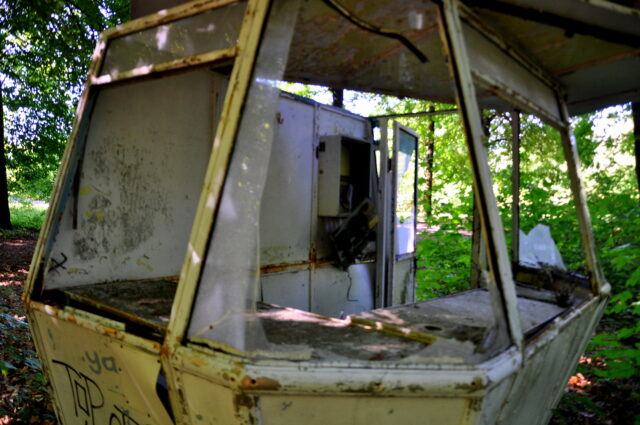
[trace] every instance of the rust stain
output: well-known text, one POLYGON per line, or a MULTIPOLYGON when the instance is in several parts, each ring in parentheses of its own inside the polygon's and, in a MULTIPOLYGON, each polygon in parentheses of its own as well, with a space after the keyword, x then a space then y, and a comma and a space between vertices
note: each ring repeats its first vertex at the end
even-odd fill
POLYGON ((248 408, 250 409, 254 407, 254 401, 252 397, 245 394, 236 394, 234 398, 234 406, 236 411, 240 409, 242 407, 248 408))
POLYGON ((276 380, 269 378, 263 377, 257 378, 253 378, 246 376, 241 380, 240 388, 244 390, 276 390, 281 387, 280 383, 276 380))
POLYGON ((457 389, 462 390, 471 393, 476 391, 485 389, 486 385, 483 384, 482 379, 481 377, 475 377, 472 382, 463 384, 459 384, 454 387, 457 389))
POLYGON ((288 263, 274 264, 263 266, 261 267, 260 272, 263 274, 275 273, 285 271, 291 269, 297 269, 305 267, 312 263, 308 261, 300 261, 302 262, 288 263))
POLYGON ((170 356, 170 348, 166 345, 162 345, 160 348, 160 353, 161 357, 167 358, 167 360, 170 356))

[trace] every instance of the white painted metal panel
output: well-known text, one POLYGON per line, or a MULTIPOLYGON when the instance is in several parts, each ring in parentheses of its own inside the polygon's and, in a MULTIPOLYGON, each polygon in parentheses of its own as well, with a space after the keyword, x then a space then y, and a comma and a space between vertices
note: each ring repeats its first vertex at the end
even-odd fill
POLYGON ((558 122, 562 120, 554 91, 495 45, 470 25, 463 22, 463 28, 470 64, 474 77, 478 78, 499 96, 504 99, 530 113, 538 113, 537 109, 532 109, 531 104, 537 106, 544 114, 558 122), (513 92, 506 91, 497 87, 491 87, 494 81, 513 92))
POLYGON ((340 183, 342 159, 342 137, 338 135, 333 136, 325 136, 320 138, 318 154, 318 216, 337 217, 340 212, 340 183))
POLYGON ((406 303, 413 302, 415 298, 414 271, 414 257, 412 255, 406 258, 396 261, 394 268, 392 300, 393 305, 405 304, 406 303))
POLYGON ((560 329, 553 331, 548 331, 537 338, 528 342, 525 353, 524 366, 517 376, 510 394, 507 398, 500 416, 499 424, 505 424, 542 425, 548 422, 551 409, 554 405, 555 400, 566 384, 567 372, 571 370, 577 360, 577 356, 583 351, 588 340, 584 338, 586 330, 589 335, 595 324, 593 318, 599 303, 591 300, 591 305, 586 307, 579 315, 568 318, 559 319, 554 326, 560 329))
POLYGON ((77 228, 73 229, 74 199, 68 201, 52 253, 52 259, 65 265, 48 272, 47 283, 49 288, 100 282, 174 276, 179 274, 198 201, 211 146, 215 109, 212 103, 216 93, 222 98, 221 88, 225 83, 211 71, 198 71, 134 84, 105 88, 100 92, 90 125, 77 196, 77 228))
POLYGON ((261 274, 261 287, 262 301, 281 306, 295 308, 308 311, 310 307, 309 302, 309 269, 300 271, 266 274, 261 274))
POLYGON ((336 108, 321 106, 318 112, 318 132, 319 136, 332 135, 341 135, 362 140, 370 140, 371 136, 369 132, 369 126, 367 121, 361 117, 336 108))
POLYGON ((306 261, 309 257, 310 246, 313 173, 314 149, 314 106, 281 95, 278 106, 279 118, 276 129, 262 202, 260 216, 261 265, 306 261))
POLYGON ((347 271, 343 271, 334 267, 322 267, 314 270, 311 306, 312 312, 332 317, 340 317, 365 311, 373 308, 373 284, 375 280, 375 267, 373 262, 366 264, 356 264, 349 267, 347 271))

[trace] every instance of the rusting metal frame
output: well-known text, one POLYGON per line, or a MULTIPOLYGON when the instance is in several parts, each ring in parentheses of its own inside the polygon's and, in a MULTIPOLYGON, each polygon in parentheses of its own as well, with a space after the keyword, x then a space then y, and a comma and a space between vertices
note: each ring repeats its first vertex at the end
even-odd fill
POLYGON ((184 18, 199 14, 207 11, 213 9, 239 2, 241 0, 195 0, 174 7, 159 11, 153 14, 136 19, 114 27, 103 32, 102 35, 106 40, 122 37, 133 33, 138 32, 184 18))
POLYGON ((523 335, 521 327, 513 278, 506 247, 503 228, 492 186, 491 176, 485 147, 483 142, 484 136, 480 110, 478 104, 463 33, 458 0, 443 0, 438 7, 442 36, 456 86, 456 94, 469 151, 474 181, 475 198, 479 208, 482 229, 484 233, 491 278, 488 284, 498 324, 506 323, 508 335, 511 343, 521 350, 523 343, 523 335))
POLYGON ((198 65, 206 65, 229 60, 233 60, 237 55, 237 46, 233 46, 228 48, 185 57, 157 64, 141 66, 130 70, 118 73, 114 75, 106 74, 91 78, 92 85, 97 86, 105 85, 130 79, 143 77, 155 74, 164 73, 198 65))
POLYGON ((226 49, 212 51, 158 64, 140 67, 113 75, 99 75, 108 45, 110 39, 155 26, 159 24, 190 16, 233 3, 240 0, 209 0, 204 2, 196 1, 182 5, 133 21, 103 32, 93 55, 85 88, 79 102, 67 148, 63 157, 54 188, 54 194, 39 238, 23 297, 26 301, 33 291, 36 277, 43 278, 45 273, 42 269, 49 258, 63 209, 72 193, 73 184, 66 181, 70 176, 75 177, 81 165, 79 161, 84 149, 91 113, 98 94, 95 87, 130 79, 164 73, 199 64, 203 65, 233 59, 238 54, 238 47, 234 46, 226 49))
MULTIPOLYGON (((308 300, 308 311, 311 311, 314 304, 314 290, 316 282, 316 271, 320 265, 318 262, 317 244, 316 243, 319 224, 318 207, 318 180, 319 158, 317 153, 313 158, 312 163, 312 171, 311 204, 310 233, 309 237, 310 243, 310 248, 309 259, 311 263, 309 269, 308 300)), ((320 104, 313 104, 313 134, 314 152, 319 152, 320 138, 320 104)))
POLYGON ((499 97, 503 99, 512 105, 516 105, 528 110, 533 114, 537 116, 545 122, 557 128, 562 127, 564 123, 546 112, 544 108, 539 107, 538 105, 504 84, 498 81, 494 78, 477 70, 472 70, 471 73, 482 86, 493 92, 499 97))
POLYGON ((455 114, 459 112, 457 108, 452 109, 440 110, 433 110, 417 112, 405 113, 391 114, 372 116, 366 117, 369 119, 394 118, 415 117, 431 116, 442 115, 455 114))
POLYGON ((346 393, 360 393, 371 395, 372 391, 381 396, 396 396, 420 397, 426 394, 433 396, 449 396, 476 397, 515 373, 522 363, 522 353, 513 347, 482 363, 472 366, 450 364, 444 370, 441 365, 422 363, 388 364, 367 361, 357 362, 336 360, 331 362, 296 362, 296 367, 291 367, 280 360, 263 359, 256 363, 239 362, 237 357, 223 352, 215 352, 213 356, 203 347, 189 345, 179 347, 176 353, 176 365, 186 373, 204 378, 211 382, 236 391, 278 394, 298 394, 303 395, 342 396, 346 393), (372 382, 379 382, 373 391, 371 387, 372 382))
POLYGON ((392 260, 389 256, 388 248, 389 244, 389 216, 390 212, 388 208, 389 190, 389 163, 388 140, 388 119, 384 118, 379 120, 380 138, 379 147, 379 166, 380 172, 378 186, 378 202, 380 219, 378 223, 376 248, 377 252, 375 298, 375 308, 381 308, 386 306, 386 294, 389 283, 387 279, 388 272, 387 267, 388 261, 392 260))
MULTIPOLYGON (((464 5, 460 4, 460 14, 465 23, 475 30, 504 54, 540 82, 548 87, 555 94, 563 88, 557 79, 543 67, 535 62, 528 56, 509 43, 504 37, 485 24, 475 13, 464 5)), ((487 89, 510 104, 517 105, 529 111, 555 127, 560 127, 564 125, 559 117, 551 114, 544 108, 525 96, 491 76, 476 69, 471 69, 472 75, 487 89)))
POLYGON ((610 286, 603 274, 595 250, 595 239, 593 235, 591 219, 586 200, 586 195, 582 183, 579 158, 575 139, 570 127, 568 110, 565 100, 559 97, 560 110, 566 123, 564 127, 558 129, 560 133, 564 155, 567 165, 571 189, 575 205, 580 232, 582 245, 585 255, 587 267, 590 273, 591 287, 593 294, 607 297, 610 293, 610 286))
MULTIPOLYGON (((160 343, 155 341, 140 337, 120 329, 119 322, 86 312, 73 309, 68 307, 64 309, 53 307, 38 301, 32 301, 29 308, 34 311, 38 311, 57 319, 73 323, 102 335, 111 336, 118 340, 131 345, 141 350, 154 354, 160 354, 160 343)), ((46 353, 46 350, 39 350, 39 353, 46 353)))
MULTIPOLYGON (((202 191, 181 274, 180 281, 173 305, 170 324, 165 341, 166 348, 170 353, 183 342, 204 260, 206 255, 206 250, 220 198, 235 138, 238 128, 240 114, 249 88, 260 39, 271 2, 259 0, 249 0, 237 46, 238 54, 230 79, 229 88, 215 137, 202 191)), ((169 369, 168 363, 165 367, 169 369)))
POLYGON ((115 307, 91 297, 71 293, 67 293, 70 299, 77 301, 83 304, 116 316, 119 316, 128 322, 133 324, 143 326, 152 329, 160 334, 164 333, 166 327, 145 319, 136 315, 115 307))
POLYGON ((161 362, 169 383, 170 401, 177 423, 188 423, 186 407, 181 399, 180 374, 176 363, 180 356, 177 352, 185 340, 186 331, 193 307, 211 233, 221 197, 235 138, 238 130, 241 113, 250 85, 261 37, 272 1, 256 0, 249 0, 242 24, 237 45, 238 51, 216 133, 213 141, 211 153, 197 210, 180 276, 180 281, 174 299, 169 324, 163 345, 161 362))
POLYGON ((393 126, 392 155, 389 164, 389 170, 391 177, 387 182, 390 187, 388 202, 389 206, 389 213, 387 217, 387 223, 390 227, 389 238, 387 247, 388 251, 388 261, 386 269, 386 281, 385 306, 393 306, 395 287, 395 275, 397 262, 396 241, 397 236, 396 215, 397 198, 398 198, 397 188, 399 184, 397 170, 397 165, 399 149, 399 123, 396 121, 392 121, 393 126))
POLYGON ((461 17, 467 23, 495 45, 503 52, 548 86, 556 90, 560 88, 560 86, 556 79, 541 66, 531 60, 531 58, 517 49, 506 40, 503 36, 496 32, 484 23, 476 14, 463 4, 460 4, 459 8, 461 17))
MULTIPOLYGON (((78 165, 78 161, 83 152, 91 113, 96 100, 97 93, 91 89, 91 84, 89 80, 86 83, 78 104, 67 146, 62 157, 61 164, 54 185, 52 199, 39 236, 22 297, 28 311, 31 299, 36 285, 43 285, 46 263, 50 255, 66 203, 72 194, 73 183, 78 165)), ((107 44, 107 39, 102 36, 95 49, 89 69, 89 78, 96 76, 103 62, 107 44)))
POLYGON ((519 240, 520 218, 520 156, 520 112, 514 109, 511 114, 512 148, 512 209, 511 213, 512 243, 512 264, 519 264, 519 240))
POLYGON ((464 0, 469 6, 489 9, 495 12, 506 14, 523 19, 561 28, 568 31, 589 36, 594 36, 610 42, 626 45, 635 46, 640 45, 640 30, 634 18, 640 15, 639 10, 611 2, 599 0, 584 0, 573 2, 551 0, 496 0, 492 1, 464 0))

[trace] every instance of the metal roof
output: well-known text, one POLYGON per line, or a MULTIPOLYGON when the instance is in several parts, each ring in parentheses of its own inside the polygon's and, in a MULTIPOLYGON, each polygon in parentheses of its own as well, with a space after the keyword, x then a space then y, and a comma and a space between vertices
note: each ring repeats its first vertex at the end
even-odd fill
MULTIPOLYGON (((590 0, 505 0, 501 1, 466 1, 469 14, 507 43, 507 48, 518 52, 564 90, 567 96, 569 112, 573 114, 583 113, 614 104, 640 100, 640 10, 622 6, 610 2, 590 0)), ((454 104, 453 85, 443 51, 439 33, 437 11, 434 3, 426 0, 373 1, 369 0, 344 0, 340 3, 358 18, 375 26, 395 31, 403 35, 429 58, 425 64, 398 40, 362 30, 320 1, 305 2, 298 18, 285 76, 287 80, 305 82, 343 88, 427 99, 454 104)), ((478 92, 480 104, 485 107, 508 108, 507 103, 501 100, 486 86, 478 92)))

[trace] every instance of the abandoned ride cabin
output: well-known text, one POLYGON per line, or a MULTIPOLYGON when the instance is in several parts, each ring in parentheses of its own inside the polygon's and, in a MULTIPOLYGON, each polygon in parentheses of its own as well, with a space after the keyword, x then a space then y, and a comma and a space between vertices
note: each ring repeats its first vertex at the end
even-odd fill
POLYGON ((605 305, 610 289, 599 268, 568 117, 574 114, 640 98, 640 11, 604 1, 557 0, 552 2, 516 1, 210 0, 179 4, 166 0, 167 10, 146 10, 153 2, 133 2, 138 18, 101 34, 46 221, 41 233, 24 297, 38 352, 50 383, 57 415, 63 424, 519 424, 545 424, 605 305), (456 104, 468 149, 476 208, 472 279, 466 291, 420 302, 415 299, 416 182, 419 134, 389 117, 369 118, 282 92, 277 87, 283 80, 456 104), (481 110, 510 111, 513 118, 514 170, 512 229, 518 229, 518 120, 521 113, 534 115, 560 132, 587 269, 579 274, 543 259, 555 246, 542 234, 538 255, 514 233, 509 250, 491 181, 481 110))

